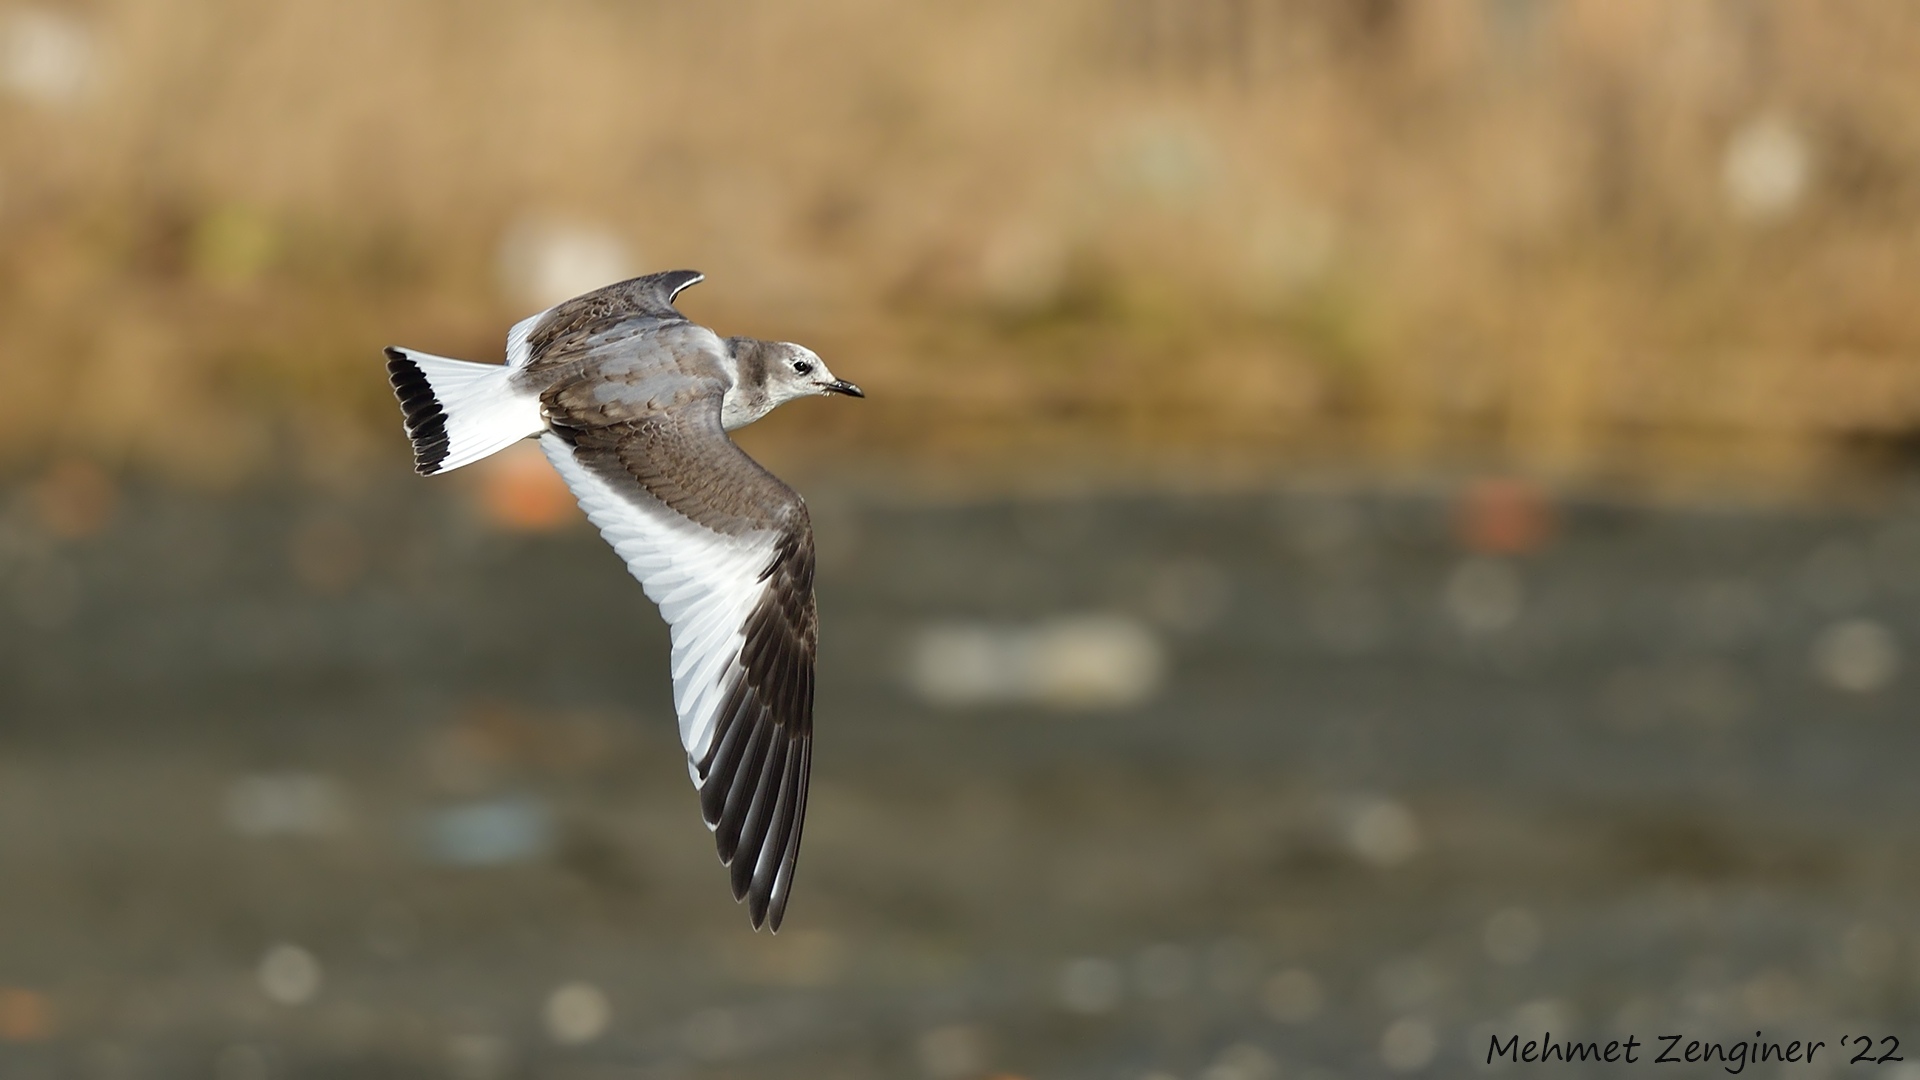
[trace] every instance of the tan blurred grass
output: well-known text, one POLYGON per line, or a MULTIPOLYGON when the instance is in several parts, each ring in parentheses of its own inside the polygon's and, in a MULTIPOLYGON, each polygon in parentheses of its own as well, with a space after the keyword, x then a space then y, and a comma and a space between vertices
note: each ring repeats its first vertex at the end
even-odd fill
POLYGON ((1803 472, 1837 441, 1865 436, 1900 445, 1920 421, 1920 309, 1909 298, 1920 251, 1920 102, 1910 90, 1920 17, 1897 4, 1632 0, 1100 0, 898 6, 859 0, 690 7, 653 3, 102 0, 78 7, 3 9, 60 16, 90 35, 94 60, 73 99, 0 101, 0 450, 19 463, 74 452, 194 478, 230 478, 290 464, 335 471, 400 454, 376 350, 389 341, 485 359, 528 306, 500 286, 497 252, 516 224, 545 215, 589 223, 623 241, 641 269, 694 265, 710 275, 684 306, 719 329, 807 341, 874 395, 864 407, 775 417, 759 439, 774 444, 1054 460, 1156 450, 1419 464, 1472 447, 1545 474, 1803 472), (1804 192, 1745 211, 1730 159, 1759 130, 1803 155, 1804 192))

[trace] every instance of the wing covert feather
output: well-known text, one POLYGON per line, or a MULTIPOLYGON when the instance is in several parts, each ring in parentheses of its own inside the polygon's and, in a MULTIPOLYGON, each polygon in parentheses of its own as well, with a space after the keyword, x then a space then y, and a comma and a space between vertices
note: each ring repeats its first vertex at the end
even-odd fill
POLYGON ((514 327, 509 336, 510 359, 516 345, 524 346, 528 372, 536 372, 567 360, 602 340, 618 336, 623 324, 632 324, 636 332, 668 324, 687 324, 687 320, 671 304, 679 292, 705 278, 698 271, 678 270, 653 274, 618 282, 563 302, 545 312, 514 327))

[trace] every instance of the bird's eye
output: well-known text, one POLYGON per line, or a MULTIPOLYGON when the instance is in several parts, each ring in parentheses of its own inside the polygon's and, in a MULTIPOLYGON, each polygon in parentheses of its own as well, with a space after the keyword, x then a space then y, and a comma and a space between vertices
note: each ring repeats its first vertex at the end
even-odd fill
POLYGON ((813 367, 808 361, 796 361, 793 365, 793 369, 797 374, 804 375, 808 374, 812 371, 813 367))

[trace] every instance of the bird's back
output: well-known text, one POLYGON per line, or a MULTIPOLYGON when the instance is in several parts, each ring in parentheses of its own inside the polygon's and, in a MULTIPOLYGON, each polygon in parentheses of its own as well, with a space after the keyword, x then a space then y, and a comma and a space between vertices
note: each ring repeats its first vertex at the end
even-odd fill
POLYGON ((621 321, 594 334, 567 342, 562 351, 540 354, 514 378, 540 396, 543 408, 553 424, 581 430, 631 423, 707 397, 719 400, 733 384, 732 373, 724 344, 712 331, 683 320, 670 323, 644 317, 621 321))

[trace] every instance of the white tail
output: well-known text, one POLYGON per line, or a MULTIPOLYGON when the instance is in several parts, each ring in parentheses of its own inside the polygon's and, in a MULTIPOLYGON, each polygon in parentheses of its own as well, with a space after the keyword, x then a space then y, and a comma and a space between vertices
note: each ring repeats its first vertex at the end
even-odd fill
POLYGON ((546 429, 537 395, 517 389, 509 382, 512 367, 461 361, 394 347, 387 348, 389 378, 405 414, 405 430, 413 446, 416 472, 430 476, 476 461, 546 429))

